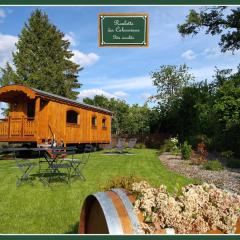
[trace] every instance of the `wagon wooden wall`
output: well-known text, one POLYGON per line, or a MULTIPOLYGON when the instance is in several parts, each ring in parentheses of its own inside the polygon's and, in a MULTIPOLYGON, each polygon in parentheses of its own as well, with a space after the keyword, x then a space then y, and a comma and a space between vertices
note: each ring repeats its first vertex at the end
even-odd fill
POLYGON ((38 142, 44 141, 46 139, 52 139, 53 135, 59 141, 63 140, 65 144, 78 143, 109 143, 111 138, 111 116, 106 114, 94 111, 89 109, 85 109, 68 105, 64 103, 49 101, 45 106, 40 108, 38 119, 39 124, 38 131, 38 142), (72 110, 78 113, 78 124, 67 123, 67 111, 72 110), (92 126, 92 117, 95 116, 97 122, 96 126, 92 126), (102 127, 102 120, 104 117, 106 120, 106 127, 102 127))
POLYGON ((0 119, 0 142, 35 142, 39 144, 49 140, 55 139, 59 142, 62 141, 66 144, 97 143, 110 143, 111 139, 111 113, 110 111, 81 103, 59 96, 35 89, 20 85, 9 85, 0 88, 0 101, 10 103, 11 107, 10 112, 8 117, 4 119, 0 119), (70 111, 75 114, 68 116, 68 122, 67 120, 67 112, 70 111), (92 120, 94 116, 96 119, 93 127, 92 120), (103 124, 103 119, 105 119, 103 124))

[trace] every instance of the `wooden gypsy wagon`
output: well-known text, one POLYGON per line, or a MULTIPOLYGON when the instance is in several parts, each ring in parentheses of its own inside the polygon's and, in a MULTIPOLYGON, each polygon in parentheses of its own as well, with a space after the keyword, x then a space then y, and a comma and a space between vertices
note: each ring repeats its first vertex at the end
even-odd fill
POLYGON ((8 117, 0 120, 0 142, 19 143, 33 143, 37 145, 48 142, 54 139, 58 142, 63 142, 65 146, 70 145, 110 143, 111 135, 111 119, 112 113, 108 110, 82 103, 57 95, 21 85, 8 85, 0 88, 0 101, 5 102, 10 104, 10 109, 8 117))

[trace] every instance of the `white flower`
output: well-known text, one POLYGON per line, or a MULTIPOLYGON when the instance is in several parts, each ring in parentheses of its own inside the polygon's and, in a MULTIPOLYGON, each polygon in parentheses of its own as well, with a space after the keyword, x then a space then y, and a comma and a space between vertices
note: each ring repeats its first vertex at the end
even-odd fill
POLYGON ((166 186, 162 185, 158 188, 153 188, 145 181, 132 184, 133 191, 138 193, 138 199, 135 201, 134 210, 137 215, 140 211, 147 218, 153 220, 152 224, 145 223, 141 224, 141 231, 147 233, 154 233, 157 229, 155 228, 174 228, 177 233, 185 234, 188 233, 205 233, 210 230, 214 230, 218 229, 227 233, 235 233, 237 219, 240 217, 240 196, 217 188, 215 185, 205 183, 201 185, 189 185, 183 188, 182 189, 182 195, 173 197, 168 194, 166 186))

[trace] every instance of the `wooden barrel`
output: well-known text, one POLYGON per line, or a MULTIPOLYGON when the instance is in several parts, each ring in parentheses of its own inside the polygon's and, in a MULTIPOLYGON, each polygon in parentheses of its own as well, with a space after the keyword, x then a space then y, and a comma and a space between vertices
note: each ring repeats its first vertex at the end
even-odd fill
POLYGON ((80 219, 79 230, 78 232, 81 234, 139 234, 139 221, 137 217, 133 211, 133 206, 131 201, 126 192, 121 189, 112 189, 111 191, 103 192, 98 192, 92 195, 90 195, 86 198, 82 208, 80 219))
MULTIPOLYGON (((133 204, 132 204, 135 200, 135 198, 122 189, 111 189, 111 191, 103 192, 98 192, 92 195, 89 195, 85 200, 82 208, 78 233, 83 234, 140 234, 140 223, 144 221, 144 217, 141 213, 136 216, 133 210, 133 204)), ((171 229, 163 229, 161 230, 157 230, 154 234, 172 234, 171 229)), ((205 234, 224 234, 219 230, 211 230, 205 234)), ((240 218, 236 225, 237 228, 235 233, 238 234, 240 233, 240 218)))

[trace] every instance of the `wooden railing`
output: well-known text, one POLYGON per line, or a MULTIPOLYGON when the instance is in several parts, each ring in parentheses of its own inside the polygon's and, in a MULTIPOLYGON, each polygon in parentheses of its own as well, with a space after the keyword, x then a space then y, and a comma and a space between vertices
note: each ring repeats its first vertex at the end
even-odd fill
POLYGON ((6 138, 17 137, 26 137, 35 136, 35 130, 36 130, 35 126, 35 122, 34 118, 23 118, 25 117, 19 118, 12 118, 10 117, 6 119, 0 119, 0 138, 2 137, 6 138))

